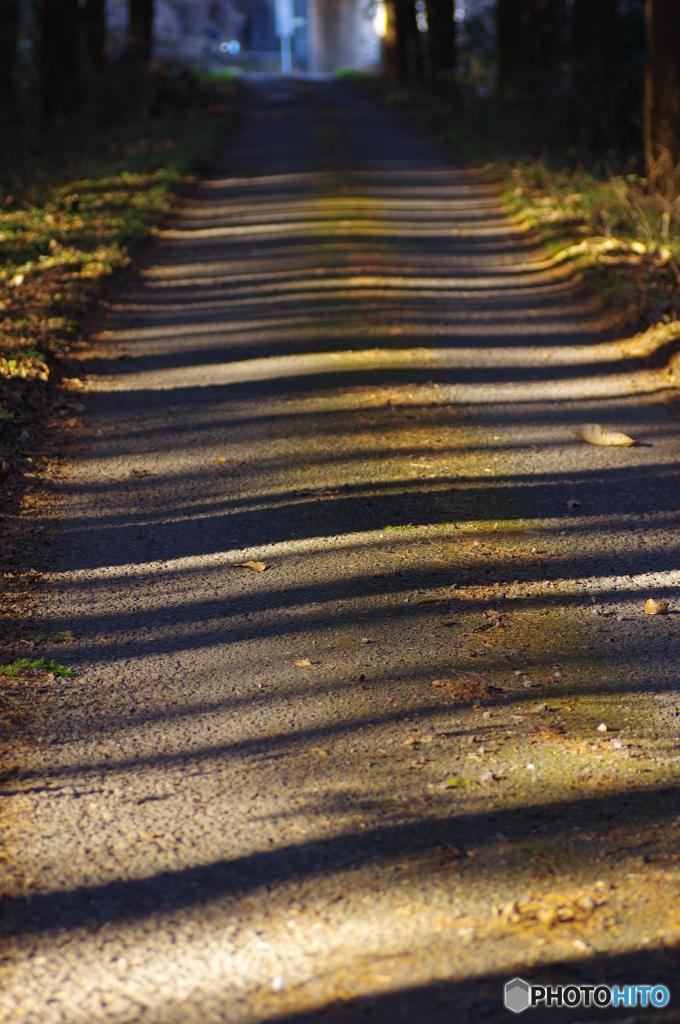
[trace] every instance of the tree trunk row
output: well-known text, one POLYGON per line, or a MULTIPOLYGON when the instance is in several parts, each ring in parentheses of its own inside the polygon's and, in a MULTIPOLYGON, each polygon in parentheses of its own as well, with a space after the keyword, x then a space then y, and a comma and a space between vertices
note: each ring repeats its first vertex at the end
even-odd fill
POLYGON ((389 76, 399 78, 405 85, 414 86, 423 83, 427 62, 430 81, 436 87, 444 87, 452 78, 456 63, 456 41, 454 13, 454 0, 423 0, 423 9, 426 13, 428 25, 427 34, 418 30, 415 0, 386 0, 387 14, 387 34, 384 41, 384 63, 386 72, 389 76))
MULTIPOLYGON (((570 61, 572 66, 570 89, 572 118, 571 137, 579 149, 597 153, 617 146, 618 138, 620 81, 618 61, 618 0, 572 0, 570 61)), ((568 8, 563 0, 496 0, 497 76, 499 98, 506 101, 527 100, 537 109, 555 99, 568 8)), ((680 0, 645 0, 646 34, 646 58, 644 126, 644 147, 648 172, 666 174, 680 163, 680 0)), ((386 73, 399 77, 404 84, 414 86, 423 81, 423 49, 417 25, 415 0, 387 0, 388 32, 385 41, 386 73)), ((437 87, 445 82, 452 83, 456 65, 456 30, 453 0, 425 0, 428 21, 427 46, 432 83, 437 87)), ((151 0, 130 0, 140 5, 151 0)))
MULTIPOLYGON (((48 115, 67 112, 78 106, 86 89, 104 71, 106 48, 106 21, 105 0, 34 0, 37 32, 37 59, 44 109, 48 115)), ((0 102, 7 104, 12 102, 14 95, 19 27, 19 0, 0 0, 0 102)), ((128 60, 138 66, 149 67, 152 52, 154 0, 129 0, 129 25, 126 51, 128 60)))
MULTIPOLYGON (((573 0, 571 34, 571 81, 572 139, 581 150, 597 152, 616 147, 618 139, 620 76, 618 62, 618 0, 573 0)), ((536 106, 549 101, 556 82, 560 56, 560 20, 566 16, 566 6, 558 0, 496 0, 498 94, 502 100, 528 99, 536 106)), ((680 163, 680 3, 676 0, 645 0, 646 56, 644 127, 644 146, 648 173, 667 174, 680 163)))
POLYGON ((649 173, 655 177, 667 175, 680 163, 680 11, 676 0, 646 0, 646 50, 647 56, 645 90, 645 156, 649 173))

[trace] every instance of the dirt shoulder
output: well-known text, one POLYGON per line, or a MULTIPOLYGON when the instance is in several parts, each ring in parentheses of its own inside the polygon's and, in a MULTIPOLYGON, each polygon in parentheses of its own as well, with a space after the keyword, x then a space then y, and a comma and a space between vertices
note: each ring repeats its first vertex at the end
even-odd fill
POLYGON ((45 634, 38 624, 44 565, 54 538, 51 516, 63 469, 63 455, 84 432, 81 372, 82 359, 97 359, 89 340, 95 321, 135 266, 153 229, 161 225, 195 183, 197 171, 208 169, 218 150, 234 137, 238 124, 234 85, 199 81, 165 72, 154 85, 154 104, 145 114, 131 109, 128 120, 104 127, 86 120, 45 133, 44 139, 14 148, 15 164, 3 168, 0 177, 0 555, 0 656, 2 691, 0 776, 7 782, 15 771, 24 746, 39 745, 45 724, 45 696, 60 666, 67 635, 45 634))

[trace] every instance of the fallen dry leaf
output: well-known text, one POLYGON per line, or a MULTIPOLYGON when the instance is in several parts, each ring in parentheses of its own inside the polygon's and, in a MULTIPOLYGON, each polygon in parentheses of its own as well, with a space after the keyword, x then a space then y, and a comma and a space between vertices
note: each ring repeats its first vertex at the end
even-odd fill
POLYGON ((668 601, 657 601, 650 597, 645 604, 645 614, 650 615, 665 615, 668 611, 668 601))
POLYGON ((585 442, 590 444, 604 446, 629 446, 635 444, 635 439, 624 433, 603 428, 599 423, 581 425, 573 428, 570 432, 585 442))
POLYGON ((239 567, 248 568, 258 572, 264 572, 267 568, 266 564, 262 562, 256 561, 247 561, 242 563, 232 563, 232 567, 239 567))
POLYGON ((298 667, 311 667, 311 662, 309 658, 305 658, 303 659, 296 659, 294 664, 298 667))

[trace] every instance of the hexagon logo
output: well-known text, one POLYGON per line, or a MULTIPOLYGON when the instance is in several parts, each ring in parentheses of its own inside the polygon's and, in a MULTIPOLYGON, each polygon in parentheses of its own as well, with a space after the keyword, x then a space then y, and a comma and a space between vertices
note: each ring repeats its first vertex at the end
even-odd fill
POLYGON ((515 978, 506 983, 504 990, 504 1004, 506 1008, 515 1013, 520 1013, 529 1007, 530 1003, 530 985, 521 978, 515 978))

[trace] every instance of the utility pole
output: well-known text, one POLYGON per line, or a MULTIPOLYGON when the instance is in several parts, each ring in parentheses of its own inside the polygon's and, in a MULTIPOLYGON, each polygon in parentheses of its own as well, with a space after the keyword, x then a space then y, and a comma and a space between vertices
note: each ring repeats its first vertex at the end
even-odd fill
POLYGON ((305 19, 296 17, 294 13, 294 0, 276 0, 275 12, 276 18, 276 35, 280 39, 281 53, 281 71, 283 76, 289 76, 292 72, 292 56, 291 41, 296 28, 305 24, 305 19))

